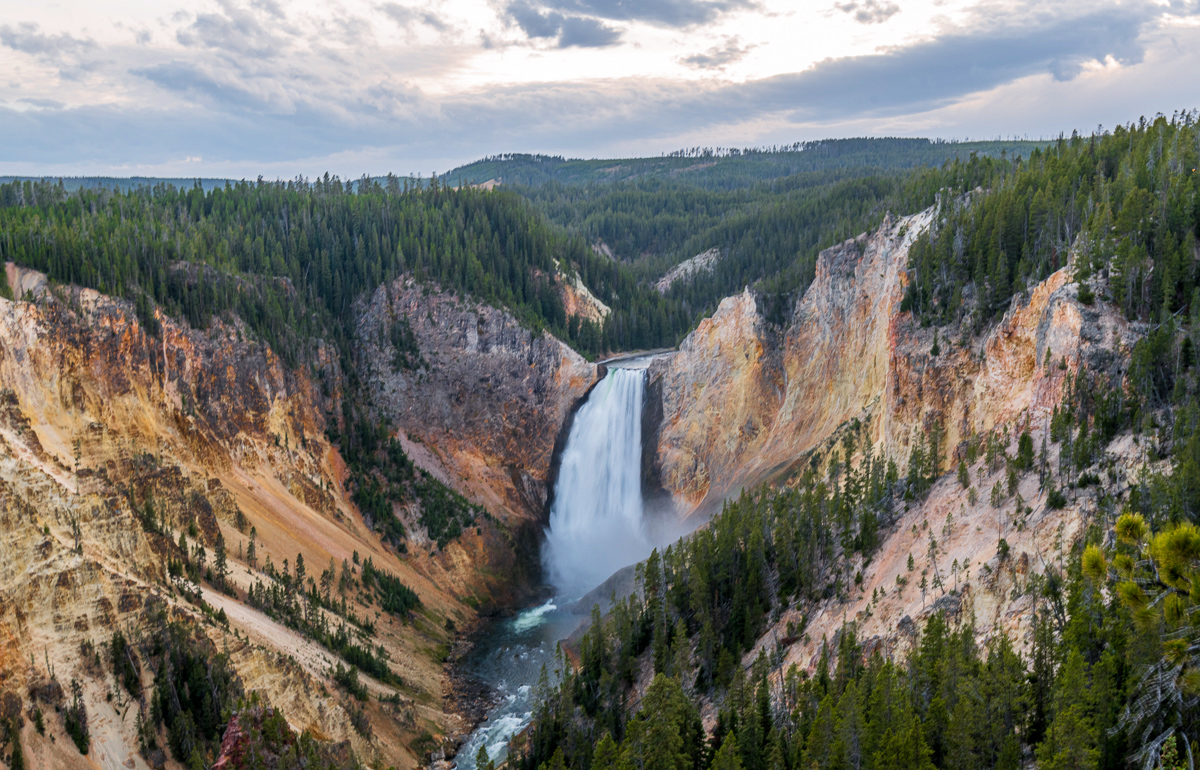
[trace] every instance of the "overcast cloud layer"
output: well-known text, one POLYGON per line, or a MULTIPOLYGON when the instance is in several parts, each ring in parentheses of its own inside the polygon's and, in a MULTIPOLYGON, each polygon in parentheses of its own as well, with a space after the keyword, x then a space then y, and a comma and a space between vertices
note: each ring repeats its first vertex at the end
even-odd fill
POLYGON ((141 0, 124 3, 7 1, 0 31, 0 174, 132 174, 235 176, 430 172, 498 152, 546 152, 588 157, 655 154, 684 146, 743 146, 847 135, 914 135, 950 137, 1046 136, 1200 106, 1200 0, 995 3, 946 0, 790 0, 350 0, 340 3, 224 0, 199 5, 141 0))

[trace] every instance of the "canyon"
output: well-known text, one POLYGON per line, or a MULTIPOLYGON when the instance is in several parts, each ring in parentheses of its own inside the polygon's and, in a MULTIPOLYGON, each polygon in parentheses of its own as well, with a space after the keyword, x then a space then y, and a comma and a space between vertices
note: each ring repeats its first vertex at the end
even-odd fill
MULTIPOLYGON (((543 591, 538 551, 560 454, 573 412, 606 371, 545 331, 532 331, 509 312, 404 276, 356 300, 355 355, 347 360, 318 341, 301 366, 288 366, 233 315, 200 331, 158 312, 153 335, 128 303, 87 289, 59 285, 9 263, 5 269, 16 300, 0 299, 0 643, 0 687, 34 704, 43 682, 80 680, 92 720, 93 754, 80 758, 57 719, 49 718, 45 737, 26 724, 21 737, 34 766, 143 766, 172 764, 162 752, 149 760, 138 752, 137 711, 86 652, 169 617, 196 629, 217 650, 226 650, 246 690, 261 691, 295 729, 348 745, 363 760, 414 768, 471 727, 447 700, 444 661, 452 643, 484 614, 529 603, 543 591), (252 530, 262 559, 304 559, 311 572, 371 561, 410 586, 422 603, 409 622, 399 622, 352 593, 403 685, 398 690, 363 676, 371 694, 399 696, 363 705, 370 730, 355 728, 356 709, 330 679, 338 656, 239 599, 259 575, 244 554, 252 530), (345 491, 350 473, 333 440, 350 376, 360 381, 370 409, 417 467, 488 513, 442 548, 423 531, 415 502, 394 503, 410 538, 404 551, 384 543, 345 491), (209 549, 225 544, 233 592, 223 593, 167 574, 180 533, 209 549), (148 505, 167 526, 162 534, 143 526, 148 505)), ((763 299, 750 289, 727 298, 671 353, 653 358, 646 376, 645 493, 693 527, 745 487, 790 483, 804 468, 827 471, 846 439, 905 470, 915 438, 937 423, 944 432, 946 472, 968 457, 968 445, 992 434, 1011 444, 1027 429, 1039 447, 1070 378, 1082 368, 1120 374, 1140 332, 1107 306, 1082 304, 1067 265, 1017 297, 999 322, 975 335, 968 323, 924 329, 902 307, 909 247, 936 219, 934 209, 884 221, 880 228, 820 252, 812 285, 789 307, 782 324, 766 318, 763 299)), ((810 609, 782 612, 743 663, 785 638, 785 660, 811 669, 821 646, 850 618, 878 648, 905 649, 916 623, 936 610, 973 617, 981 640, 1002 629, 1027 645, 1033 604, 1024 587, 1062 553, 1097 512, 1094 494, 1082 491, 1060 509, 1051 509, 1032 474, 1019 481, 1024 508, 1004 513, 974 498, 949 473, 921 500, 900 507, 853 587, 810 609), (908 553, 922 554, 933 531, 940 534, 940 570, 970 564, 953 588, 935 597, 901 585, 908 553), (1013 555, 998 557, 1002 538, 1013 555)), ((1144 461, 1141 447, 1125 436, 1109 450, 1119 459, 1110 484, 1124 486, 1144 461)), ((1002 472, 979 459, 967 469, 981 491, 998 483, 1002 472)), ((607 310, 580 284, 568 305, 595 318, 607 310)))

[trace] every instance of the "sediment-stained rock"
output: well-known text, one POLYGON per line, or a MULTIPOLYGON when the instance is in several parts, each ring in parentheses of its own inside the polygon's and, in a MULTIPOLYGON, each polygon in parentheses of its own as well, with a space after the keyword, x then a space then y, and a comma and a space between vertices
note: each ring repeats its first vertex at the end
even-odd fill
MULTIPOLYGON (((7 278, 22 301, 0 300, 0 688, 28 697, 31 684, 54 673, 63 682, 79 677, 93 721, 94 754, 102 764, 146 766, 136 754, 135 709, 119 711, 106 697, 108 686, 81 652, 85 644, 99 649, 118 628, 133 636, 145 624, 150 603, 197 627, 233 655, 233 665, 249 688, 262 691, 299 731, 308 727, 328 739, 352 742, 361 759, 410 768, 417 761, 404 746, 426 726, 459 729, 457 718, 441 709, 443 671, 435 651, 455 627, 469 622, 478 606, 513 600, 520 588, 511 578, 522 570, 516 545, 537 549, 492 526, 474 527, 443 549, 398 554, 380 543, 342 491, 347 469, 326 436, 329 415, 338 415, 343 382, 339 358, 317 340, 303 353, 304 366, 291 367, 235 318, 216 319, 203 331, 158 314, 156 332, 149 334, 129 304, 86 289, 50 285, 41 275, 9 265, 7 278), (416 591, 430 620, 419 627, 376 616, 372 643, 383 646, 407 687, 433 697, 367 708, 374 736, 368 741, 349 725, 341 692, 328 678, 334 655, 245 604, 245 590, 263 576, 248 567, 245 548, 254 527, 260 568, 269 554, 276 566, 302 553, 315 578, 332 561, 337 568, 368 557, 416 591), (171 585, 164 563, 180 557, 176 543, 181 532, 212 555, 217 540, 224 539, 235 596, 202 588, 206 601, 229 618, 229 629, 210 622, 171 585), (146 531, 147 517, 167 535, 146 531)), ((479 495, 486 501, 503 500, 522 516, 534 509, 559 419, 590 370, 583 360, 546 335, 533 336, 497 312, 472 328, 509 367, 495 373, 505 396, 490 401, 471 362, 441 364, 446 349, 426 349, 434 361, 421 385, 431 439, 456 430, 461 455, 496 462, 497 473, 480 477, 502 491, 479 495), (555 389, 564 389, 562 413, 555 413, 555 389), (486 323, 498 323, 494 344, 486 323)), ((49 728, 58 741, 26 736, 27 755, 47 766, 71 766, 61 747, 70 743, 57 721, 49 728)), ((418 295, 412 314, 439 318, 450 298, 418 295)), ((377 695, 391 691, 370 681, 377 695)))

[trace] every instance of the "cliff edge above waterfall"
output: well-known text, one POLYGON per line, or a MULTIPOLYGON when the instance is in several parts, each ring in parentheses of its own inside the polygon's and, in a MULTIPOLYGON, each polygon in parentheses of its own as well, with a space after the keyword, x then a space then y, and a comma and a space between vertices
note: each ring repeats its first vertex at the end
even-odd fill
POLYGON ((826 439, 845 421, 862 416, 883 397, 893 362, 893 324, 902 295, 908 247, 930 222, 933 210, 900 219, 888 218, 875 234, 861 236, 819 253, 814 282, 796 302, 784 328, 768 323, 753 291, 724 299, 716 312, 685 339, 676 355, 656 361, 650 372, 661 392, 663 416, 658 449, 663 485, 686 511, 721 499, 743 485, 756 483, 782 470, 826 439))

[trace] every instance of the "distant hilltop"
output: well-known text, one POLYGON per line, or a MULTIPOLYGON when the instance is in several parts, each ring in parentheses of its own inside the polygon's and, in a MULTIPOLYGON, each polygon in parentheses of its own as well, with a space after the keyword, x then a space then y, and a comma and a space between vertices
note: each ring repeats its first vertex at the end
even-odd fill
POLYGON ((129 177, 85 176, 47 176, 0 176, 0 184, 8 184, 14 182, 60 182, 67 191, 71 192, 81 189, 113 188, 125 191, 142 187, 152 187, 163 185, 179 188, 190 188, 197 184, 207 192, 237 180, 219 178, 168 178, 139 176, 129 177))
MULTIPOLYGON (((546 183, 579 184, 608 183, 639 178, 675 178, 705 187, 727 189, 806 172, 854 168, 903 169, 924 166, 938 166, 950 159, 973 155, 998 157, 1002 154, 1027 157, 1033 149, 1048 146, 1049 140, 946 141, 937 139, 881 137, 869 138, 829 139, 756 148, 691 147, 653 157, 572 159, 557 155, 510 153, 487 156, 435 176, 452 186, 463 184, 491 189, 500 184, 536 187, 546 183)), ((38 176, 0 176, 0 184, 15 182, 61 182, 66 190, 109 188, 125 190, 162 185, 188 189, 198 184, 206 191, 242 181, 230 178, 187 178, 42 175, 38 176)), ((388 175, 397 182, 422 189, 431 182, 429 177, 388 175)), ((389 177, 373 175, 368 179, 384 184, 389 177)))

